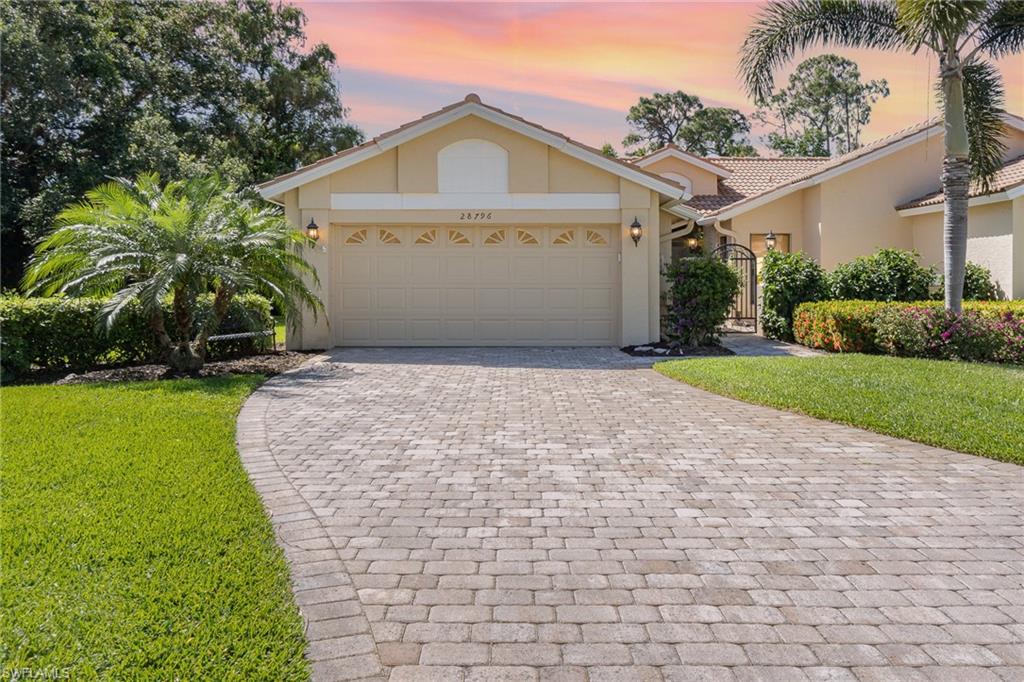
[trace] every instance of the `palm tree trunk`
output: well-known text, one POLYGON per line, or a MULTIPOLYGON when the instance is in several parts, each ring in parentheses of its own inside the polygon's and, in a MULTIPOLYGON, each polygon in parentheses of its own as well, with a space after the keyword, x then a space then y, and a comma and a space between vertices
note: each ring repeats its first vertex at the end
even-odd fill
POLYGON ((208 339, 212 332, 217 330, 227 312, 230 303, 234 295, 234 291, 226 287, 220 287, 215 293, 211 314, 201 329, 194 345, 194 352, 204 363, 208 349, 208 339))
POLYGON ((177 341, 172 348, 168 358, 168 363, 174 371, 193 374, 203 367, 204 359, 195 355, 191 342, 191 336, 193 321, 192 305, 187 300, 188 293, 182 289, 176 289, 173 296, 172 307, 174 315, 177 337, 177 341))
POLYGON ((945 154, 943 164, 942 183, 945 200, 943 241, 944 251, 945 306, 947 310, 959 313, 961 308, 966 262, 966 252, 968 228, 968 198, 970 178, 969 145, 967 131, 962 74, 958 60, 954 57, 945 62, 942 69, 942 87, 944 111, 944 140, 945 154))

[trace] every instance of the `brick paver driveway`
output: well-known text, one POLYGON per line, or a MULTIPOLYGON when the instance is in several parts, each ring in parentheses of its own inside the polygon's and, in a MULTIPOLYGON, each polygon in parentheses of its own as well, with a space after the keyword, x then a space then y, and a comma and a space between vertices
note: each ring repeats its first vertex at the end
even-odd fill
POLYGON ((468 680, 1024 680, 1023 469, 720 398, 665 378, 612 350, 498 349, 352 350, 332 351, 331 360, 269 381, 247 404, 240 418, 239 446, 292 565, 296 596, 307 622, 315 679, 468 680))

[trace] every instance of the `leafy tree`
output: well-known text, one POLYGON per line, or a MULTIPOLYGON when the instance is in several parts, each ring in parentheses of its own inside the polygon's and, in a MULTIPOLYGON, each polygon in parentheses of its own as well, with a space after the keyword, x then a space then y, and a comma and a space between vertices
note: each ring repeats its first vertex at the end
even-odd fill
POLYGON ((38 246, 22 283, 29 293, 110 296, 100 312, 98 323, 109 329, 131 302, 139 301, 157 342, 172 369, 182 372, 196 372, 205 363, 208 337, 218 328, 235 295, 249 291, 267 295, 285 312, 290 324, 298 326, 302 307, 321 312, 324 306, 303 281, 304 276, 319 285, 314 270, 299 253, 307 238, 293 228, 277 208, 239 192, 215 175, 162 184, 157 174, 143 174, 133 181, 118 179, 86 192, 85 201, 67 206, 57 217, 57 229, 38 246), (212 310, 201 324, 196 324, 199 297, 213 292, 212 310), (170 296, 175 329, 167 330, 161 305, 170 296))
POLYGON ((677 144, 697 155, 717 154, 723 156, 750 155, 755 152, 743 137, 751 129, 746 117, 735 109, 721 108, 705 108, 699 97, 680 91, 669 93, 655 93, 650 97, 641 97, 636 105, 631 107, 626 118, 629 125, 633 130, 622 141, 629 155, 638 156, 652 152, 668 144, 677 144))
POLYGON ((766 141, 769 147, 788 156, 827 156, 843 154, 859 147, 861 130, 870 120, 872 104, 890 93, 885 79, 862 82, 857 63, 830 53, 804 60, 789 77, 789 85, 770 95, 762 108, 754 114, 754 118, 774 129, 768 134, 766 141))
POLYGON ((304 46, 305 15, 297 8, 267 0, 164 2, 0 0, 0 22, 3 26, 0 116, 3 285, 15 284, 32 244, 48 231, 60 209, 106 178, 153 170, 168 178, 196 177, 215 170, 240 183, 271 177, 359 142, 362 134, 347 121, 334 77, 335 57, 326 45, 304 46))
POLYGON ((611 143, 606 142, 602 146, 600 150, 601 154, 607 157, 612 158, 617 158, 618 154, 614 147, 611 143))
POLYGON ((633 155, 642 155, 678 141, 681 130, 691 121, 694 114, 703 107, 699 97, 680 91, 669 93, 655 93, 650 97, 640 97, 638 103, 630 108, 626 118, 628 124, 633 131, 623 139, 623 146, 633 155))
POLYGON ((944 155, 942 181, 945 200, 944 235, 945 306, 954 312, 961 311, 966 257, 968 191, 972 176, 987 184, 999 166, 1006 148, 1001 139, 1004 94, 998 69, 989 61, 1024 50, 1024 3, 1019 0, 975 0, 964 2, 941 0, 775 0, 760 12, 744 43, 740 67, 750 94, 762 105, 771 95, 774 71, 800 51, 818 45, 880 49, 905 54, 927 49, 936 55, 939 69, 937 81, 944 121, 944 155))
POLYGON ((756 150, 744 137, 750 132, 750 125, 746 117, 736 109, 720 107, 711 107, 698 110, 687 125, 680 132, 680 140, 685 149, 700 156, 757 156, 756 150))

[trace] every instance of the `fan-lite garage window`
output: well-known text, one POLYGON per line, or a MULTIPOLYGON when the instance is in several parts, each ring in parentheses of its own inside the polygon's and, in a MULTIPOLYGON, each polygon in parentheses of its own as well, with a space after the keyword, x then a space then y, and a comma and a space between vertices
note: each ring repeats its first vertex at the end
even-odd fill
POLYGON ((481 139, 466 139, 451 144, 441 149, 437 155, 438 177, 438 193, 508 193, 508 152, 497 144, 481 139))

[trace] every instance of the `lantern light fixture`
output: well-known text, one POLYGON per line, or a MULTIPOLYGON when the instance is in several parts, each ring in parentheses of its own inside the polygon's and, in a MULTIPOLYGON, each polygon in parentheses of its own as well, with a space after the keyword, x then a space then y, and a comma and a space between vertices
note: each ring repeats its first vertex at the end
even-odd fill
POLYGON ((630 227, 629 233, 636 247, 638 245, 643 233, 642 227, 636 215, 630 227))
POLYGON ((312 217, 306 227, 306 236, 311 240, 315 242, 319 240, 319 228, 314 219, 312 217))
POLYGON ((777 238, 774 232, 771 229, 765 238, 765 243, 767 250, 771 251, 775 249, 777 242, 777 238))

